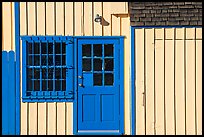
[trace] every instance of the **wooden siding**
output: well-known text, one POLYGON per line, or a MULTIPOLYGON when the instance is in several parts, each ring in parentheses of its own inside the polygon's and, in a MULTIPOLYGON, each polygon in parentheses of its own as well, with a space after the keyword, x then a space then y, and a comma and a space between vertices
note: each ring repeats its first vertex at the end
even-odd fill
POLYGON ((144 134, 149 135, 186 135, 202 135, 202 68, 202 28, 137 28, 135 31, 135 49, 136 57, 135 55, 136 71, 136 134, 140 135, 144 134))

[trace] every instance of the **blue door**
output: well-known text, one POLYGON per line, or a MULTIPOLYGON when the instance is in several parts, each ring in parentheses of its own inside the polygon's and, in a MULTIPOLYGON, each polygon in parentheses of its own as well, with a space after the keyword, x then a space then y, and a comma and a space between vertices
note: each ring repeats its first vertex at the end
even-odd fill
POLYGON ((124 97, 120 93, 120 39, 79 39, 78 42, 78 92, 77 96, 78 102, 78 117, 77 115, 78 121, 78 133, 121 133, 120 128, 122 119, 120 115, 120 105, 122 100, 120 100, 120 96, 124 97))

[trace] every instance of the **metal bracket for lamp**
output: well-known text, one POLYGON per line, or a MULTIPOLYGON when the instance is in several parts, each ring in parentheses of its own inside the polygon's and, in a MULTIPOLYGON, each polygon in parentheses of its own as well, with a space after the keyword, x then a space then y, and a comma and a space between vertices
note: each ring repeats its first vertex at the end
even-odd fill
POLYGON ((97 22, 101 22, 102 20, 102 16, 99 16, 99 14, 96 14, 94 21, 97 22))

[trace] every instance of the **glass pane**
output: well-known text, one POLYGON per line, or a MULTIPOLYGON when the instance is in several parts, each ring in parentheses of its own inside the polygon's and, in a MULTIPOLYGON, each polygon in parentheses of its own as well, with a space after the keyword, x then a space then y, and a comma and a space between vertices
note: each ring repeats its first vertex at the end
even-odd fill
POLYGON ((29 56, 27 60, 27 62, 29 66, 33 66, 33 62, 34 64, 33 59, 34 56, 32 55, 33 56, 29 56))
POLYGON ((28 47, 28 54, 32 54, 33 52, 32 51, 33 47, 32 49, 32 43, 27 43, 28 47))
POLYGON ((35 55, 34 58, 34 65, 36 66, 40 66, 40 55, 35 55))
POLYGON ((48 79, 53 79, 53 73, 54 69, 53 68, 49 68, 48 71, 48 79))
POLYGON ((91 57, 91 44, 83 44, 82 47, 82 56, 91 57))
POLYGON ((102 44, 95 44, 93 45, 94 47, 94 56, 96 56, 101 57, 102 55, 102 44))
POLYGON ((104 52, 105 50, 104 56, 109 56, 113 57, 113 50, 114 52, 113 44, 105 44, 104 47, 104 52))
POLYGON ((114 77, 113 79, 113 74, 111 73, 105 73, 105 85, 113 85, 114 77))
POLYGON ((47 80, 42 80, 42 91, 47 91, 47 80))
POLYGON ((66 79, 66 68, 63 68, 62 71, 62 79, 66 79))
POLYGON ((33 77, 33 69, 31 68, 27 68, 27 78, 30 79, 33 77))
POLYGON ((34 68, 34 78, 36 79, 40 79, 40 69, 38 68, 34 68))
POLYGON ((39 91, 40 89, 40 80, 34 80, 34 89, 35 91, 39 91))
POLYGON ((48 57, 48 61, 47 59, 48 62, 49 67, 50 66, 53 65, 53 55, 49 55, 48 57))
POLYGON ((56 68, 55 71, 55 79, 60 79, 61 77, 61 68, 56 68))
POLYGON ((32 80, 28 79, 27 80, 27 91, 32 91, 32 80))
POLYGON ((61 54, 61 44, 59 43, 55 43, 55 54, 61 54))
POLYGON ((82 70, 85 71, 91 71, 91 59, 83 59, 82 62, 82 70))
POLYGON ((94 59, 94 71, 102 71, 102 59, 94 59))
POLYGON ((44 66, 42 65, 46 66, 47 64, 47 55, 42 55, 41 58, 41 65, 44 66))
POLYGON ((48 91, 53 91, 53 80, 48 80, 48 91))
POLYGON ((48 53, 51 54, 53 53, 53 43, 48 43, 48 53))
POLYGON ((114 63, 113 64, 113 59, 105 59, 105 63, 104 61, 105 65, 104 63, 105 71, 113 71, 114 63))
POLYGON ((94 85, 101 86, 102 86, 102 73, 94 73, 94 77, 93 75, 94 81, 94 85))
POLYGON ((55 58, 55 65, 61 65, 61 55, 56 55, 55 58))
POLYGON ((66 80, 62 80, 62 90, 65 91, 66 91, 66 80))
POLYGON ((60 91, 61 89, 61 80, 55 80, 55 89, 56 91, 60 91))
POLYGON ((64 54, 62 57, 62 65, 66 65, 66 56, 64 54))
POLYGON ((42 79, 47 79, 47 68, 42 68, 42 79))
POLYGON ((40 43, 35 42, 34 45, 34 54, 40 54, 40 43))
POLYGON ((62 44, 62 54, 65 54, 66 52, 66 43, 64 41, 62 44))
POLYGON ((46 43, 42 43, 41 46, 41 54, 47 54, 47 47, 46 43))

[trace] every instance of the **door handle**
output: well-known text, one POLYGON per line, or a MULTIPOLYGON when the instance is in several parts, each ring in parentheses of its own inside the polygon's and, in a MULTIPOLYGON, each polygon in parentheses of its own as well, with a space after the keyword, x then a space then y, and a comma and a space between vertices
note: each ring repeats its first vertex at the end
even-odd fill
POLYGON ((83 77, 82 76, 78 76, 78 78, 82 79, 83 77))
POLYGON ((81 84, 78 85, 81 87, 83 87, 83 85, 81 84))

